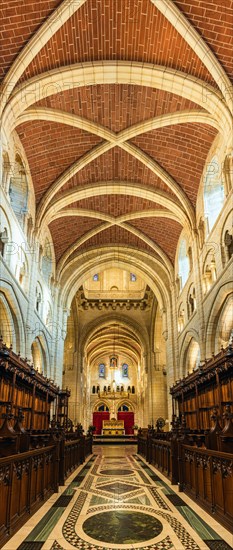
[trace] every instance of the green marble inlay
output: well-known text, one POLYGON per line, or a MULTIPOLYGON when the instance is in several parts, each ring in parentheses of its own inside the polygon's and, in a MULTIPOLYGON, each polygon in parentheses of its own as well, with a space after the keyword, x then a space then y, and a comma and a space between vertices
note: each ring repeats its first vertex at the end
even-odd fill
POLYGON ((126 499, 125 500, 125 501, 131 504, 131 503, 140 504, 151 506, 151 503, 149 499, 146 495, 142 495, 137 497, 126 499))
POLYGON ((104 461, 103 464, 105 466, 109 466, 122 465, 122 459, 121 461, 117 461, 113 460, 114 461, 104 461))
POLYGON ((208 526, 204 520, 200 519, 198 515, 187 505, 188 506, 181 506, 179 507, 179 511, 192 527, 198 534, 202 539, 203 540, 211 540, 209 539, 216 540, 222 540, 220 536, 209 526, 208 526))
POLYGON ((143 482, 147 485, 150 485, 151 483, 150 479, 148 479, 146 475, 145 476, 144 472, 138 471, 138 473, 143 482))
POLYGON ((42 520, 41 519, 35 528, 34 528, 25 540, 26 541, 43 541, 45 542, 57 523, 64 511, 64 507, 61 507, 57 508, 51 508, 46 514, 42 520))
POLYGON ((134 473, 130 470, 122 469, 108 469, 106 470, 101 470, 100 473, 109 476, 122 476, 131 475, 134 473))
POLYGON ((126 511, 109 511, 107 512, 99 513, 87 519, 82 526, 85 533, 93 539, 105 542, 117 544, 131 544, 143 542, 153 539, 161 533, 163 528, 162 523, 157 519, 152 516, 140 512, 126 511))
MULTIPOLYGON (((65 508, 63 507, 54 507, 52 506, 47 512, 44 517, 39 522, 35 528, 33 529, 25 540, 29 542, 34 541, 43 541, 45 542, 57 523, 60 518, 64 512, 65 508)), ((91 459, 87 462, 78 475, 81 477, 80 483, 83 478, 83 472, 85 472, 85 476, 96 458, 97 457, 91 457, 91 459)), ((74 492, 74 487, 80 484, 76 481, 72 481, 68 486, 62 494, 65 495, 73 495, 75 491, 74 492)))
POLYGON ((77 483, 75 483, 71 482, 67 489, 63 492, 63 495, 73 495, 75 491, 75 487, 77 487, 77 483))
MULTIPOLYGON (((208 526, 206 522, 199 517, 190 507, 188 504, 184 506, 180 506, 177 508, 182 515, 188 522, 198 534, 202 540, 223 540, 212 528, 208 526)), ((164 481, 156 479, 156 486, 161 486, 162 490, 165 495, 176 495, 177 493, 170 488, 164 481)), ((152 479, 157 477, 152 470, 139 459, 140 466, 149 474, 152 479)))
POLYGON ((105 491, 115 494, 121 494, 137 490, 139 488, 132 485, 115 482, 101 487, 102 490, 105 491))
POLYGON ((90 506, 98 505, 100 504, 104 504, 108 503, 112 501, 112 499, 104 498, 105 497, 95 496, 96 495, 92 496, 90 503, 90 506))
POLYGON ((105 476, 103 480, 103 478, 100 478, 95 480, 95 484, 99 486, 100 485, 102 485, 107 482, 112 482, 112 478, 110 477, 105 476))
POLYGON ((166 494, 176 494, 175 492, 166 485, 165 487, 164 484, 164 483, 157 482, 157 485, 161 486, 162 488, 163 493, 166 494))

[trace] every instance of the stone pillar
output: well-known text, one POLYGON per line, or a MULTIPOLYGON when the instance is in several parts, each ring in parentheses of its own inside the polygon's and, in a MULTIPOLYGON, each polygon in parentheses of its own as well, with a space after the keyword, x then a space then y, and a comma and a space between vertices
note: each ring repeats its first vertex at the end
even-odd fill
POLYGON ((54 380, 61 388, 62 386, 63 360, 64 360, 64 342, 66 334, 67 324, 67 320, 69 313, 67 309, 63 309, 62 305, 59 304, 59 298, 58 301, 56 311, 56 324, 54 324, 54 332, 53 336, 54 340, 54 372, 53 370, 54 376, 54 380))
POLYGON ((82 424, 85 430, 87 429, 89 424, 91 423, 92 425, 92 420, 90 410, 90 395, 87 395, 87 358, 84 356, 82 356, 81 365, 80 390, 81 388, 81 416, 80 421, 82 424))
POLYGON ((82 388, 81 384, 82 370, 82 358, 80 352, 76 351, 74 355, 74 369, 73 373, 74 379, 73 384, 74 384, 72 392, 72 400, 74 400, 74 408, 73 406, 74 412, 74 421, 75 423, 79 422, 83 423, 81 418, 82 414, 82 388))
POLYGON ((199 251, 198 238, 198 234, 196 230, 192 233, 193 243, 193 270, 194 284, 196 291, 196 312, 198 319, 199 333, 200 355, 200 360, 203 361, 206 355, 205 330, 205 322, 203 304, 202 274, 201 272, 200 263, 199 257, 200 257, 199 251))
POLYGON ((40 323, 35 314, 36 287, 38 276, 39 249, 39 246, 37 242, 33 240, 32 246, 26 250, 26 242, 25 244, 24 251, 28 258, 28 263, 30 266, 29 278, 28 297, 28 306, 26 324, 26 332, 25 355, 30 359, 32 359, 31 345, 36 336, 40 335, 40 323))
POLYGON ((164 323, 167 328, 163 332, 163 336, 165 340, 166 344, 166 357, 167 365, 166 363, 167 381, 167 392, 168 414, 168 419, 171 420, 172 416, 172 402, 169 390, 175 379, 176 379, 179 361, 178 348, 178 331, 177 306, 176 287, 174 282, 171 291, 171 306, 167 312, 163 311, 164 323))
POLYGON ((145 382, 144 389, 144 393, 143 422, 144 427, 148 426, 149 420, 149 410, 150 390, 150 380, 148 364, 148 355, 146 352, 143 356, 144 368, 144 378, 145 382))

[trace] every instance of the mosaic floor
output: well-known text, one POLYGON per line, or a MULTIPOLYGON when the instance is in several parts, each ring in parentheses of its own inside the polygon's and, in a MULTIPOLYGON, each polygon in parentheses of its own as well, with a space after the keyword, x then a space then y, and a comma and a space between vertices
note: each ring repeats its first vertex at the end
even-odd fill
POLYGON ((82 550, 100 550, 123 549, 160 550, 164 549, 187 550, 228 550, 232 548, 233 539, 229 532, 214 521, 184 494, 177 491, 164 477, 135 454, 136 447, 94 447, 94 456, 75 471, 59 494, 53 495, 49 500, 3 548, 7 550, 71 550, 75 548, 82 550))

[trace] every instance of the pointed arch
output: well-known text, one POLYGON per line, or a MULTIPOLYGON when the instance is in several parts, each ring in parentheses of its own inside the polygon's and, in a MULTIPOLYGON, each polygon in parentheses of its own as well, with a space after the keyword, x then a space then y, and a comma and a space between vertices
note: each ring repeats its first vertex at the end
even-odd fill
POLYGON ((232 113, 232 85, 222 66, 210 48, 205 41, 195 29, 175 4, 170 0, 150 0, 162 13, 191 47, 195 53, 206 67, 214 79, 222 93, 229 108, 232 113))

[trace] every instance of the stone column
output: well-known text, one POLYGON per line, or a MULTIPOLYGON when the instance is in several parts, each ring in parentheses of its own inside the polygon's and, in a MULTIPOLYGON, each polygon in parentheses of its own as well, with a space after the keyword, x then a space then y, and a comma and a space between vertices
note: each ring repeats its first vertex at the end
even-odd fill
POLYGON ((145 382, 144 391, 144 398, 143 419, 143 424, 146 428, 149 422, 149 410, 150 390, 150 381, 148 363, 148 355, 146 352, 143 356, 144 368, 144 378, 145 382))
POLYGON ((166 368, 167 376, 166 374, 167 392, 168 414, 168 419, 171 420, 172 416, 172 403, 170 394, 169 390, 175 379, 176 379, 179 361, 178 348, 178 338, 177 315, 177 310, 176 303, 177 305, 176 288, 175 283, 174 283, 171 290, 171 306, 167 312, 163 312, 164 321, 166 328, 163 332, 163 336, 165 340, 166 344, 166 368))
POLYGON ((203 361, 206 355, 205 334, 205 322, 203 304, 202 274, 201 272, 200 263, 199 257, 200 257, 199 251, 198 238, 198 234, 196 230, 192 234, 193 242, 193 270, 194 284, 196 291, 196 312, 198 319, 199 333, 200 355, 200 360, 203 361))
POLYGON ((38 319, 35 314, 36 286, 38 277, 38 273, 39 251, 39 244, 34 240, 32 246, 26 250, 26 242, 24 251, 27 255, 29 259, 28 263, 30 266, 29 278, 28 297, 28 306, 26 322, 26 334, 25 353, 28 358, 32 359, 31 345, 36 336, 39 336, 40 330, 40 324, 38 319))
POLYGON ((64 351, 64 343, 66 334, 67 324, 67 320, 69 313, 68 309, 64 309, 60 303, 59 305, 59 298, 56 310, 56 317, 54 316, 56 323, 54 323, 54 332, 53 336, 54 342, 54 379, 57 384, 62 388, 62 375, 63 371, 64 351))
POLYGON ((74 352, 74 369, 73 374, 72 397, 72 401, 74 401, 73 410, 73 414, 74 418, 73 419, 75 423, 80 422, 82 423, 82 388, 81 384, 82 370, 82 359, 81 355, 79 351, 74 352))

